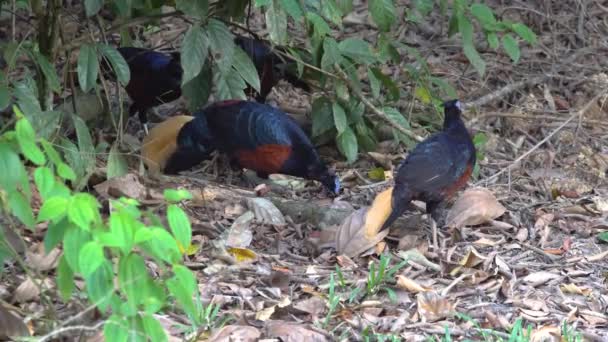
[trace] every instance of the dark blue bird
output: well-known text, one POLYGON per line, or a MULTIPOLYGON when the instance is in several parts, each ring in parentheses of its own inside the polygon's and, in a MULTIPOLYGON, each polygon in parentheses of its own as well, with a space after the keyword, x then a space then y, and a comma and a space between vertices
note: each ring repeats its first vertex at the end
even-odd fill
POLYGON ((474 145, 461 117, 461 103, 457 100, 452 100, 444 103, 444 109, 445 117, 442 131, 431 136, 417 145, 408 155, 399 168, 395 180, 395 184, 392 194, 392 208, 389 216, 383 225, 382 229, 389 227, 406 209, 412 200, 420 200, 426 202, 426 211, 436 218, 436 210, 442 202, 454 195, 457 191, 465 186, 472 173, 476 160, 476 154, 474 145))

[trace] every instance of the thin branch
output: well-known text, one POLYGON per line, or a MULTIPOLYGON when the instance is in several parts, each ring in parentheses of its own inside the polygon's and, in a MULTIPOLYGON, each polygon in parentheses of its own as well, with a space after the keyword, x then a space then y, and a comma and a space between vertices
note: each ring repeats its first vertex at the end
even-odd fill
POLYGON ((604 96, 608 93, 608 89, 604 89, 599 93, 591 100, 584 106, 579 110, 573 114, 565 121, 559 126, 544 138, 535 145, 512 162, 508 167, 504 168, 498 172, 491 176, 483 180, 477 182, 476 185, 483 183, 487 183, 496 179, 505 172, 509 171, 516 165, 521 161, 527 157, 541 146, 551 139, 555 134, 568 125, 571 121, 580 116, 584 115, 589 108, 603 96, 604 96))
POLYGON ((547 75, 541 75, 533 78, 524 80, 509 84, 498 90, 481 97, 477 100, 466 103, 466 107, 480 107, 485 105, 496 100, 496 99, 503 98, 504 96, 524 87, 529 85, 533 85, 541 82, 550 77, 547 75))

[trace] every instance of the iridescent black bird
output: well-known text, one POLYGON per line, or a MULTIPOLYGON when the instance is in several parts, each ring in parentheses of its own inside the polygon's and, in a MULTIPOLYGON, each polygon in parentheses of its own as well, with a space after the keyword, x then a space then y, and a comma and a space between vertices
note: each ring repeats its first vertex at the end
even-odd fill
POLYGON ((408 155, 399 167, 392 193, 392 205, 391 212, 381 229, 389 227, 406 209, 412 200, 421 200, 426 202, 426 211, 436 219, 436 210, 440 204, 466 185, 472 173, 476 160, 476 154, 474 145, 467 129, 461 118, 462 109, 459 100, 452 100, 444 103, 444 110, 445 116, 442 131, 431 136, 417 145, 408 155))

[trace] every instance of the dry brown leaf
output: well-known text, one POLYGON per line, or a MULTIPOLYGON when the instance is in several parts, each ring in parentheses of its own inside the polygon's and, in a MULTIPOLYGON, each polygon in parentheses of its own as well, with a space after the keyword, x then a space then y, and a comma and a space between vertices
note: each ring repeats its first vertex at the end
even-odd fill
POLYGON ((324 334, 306 328, 306 326, 294 323, 282 321, 269 321, 266 327, 267 337, 280 338, 284 342, 298 342, 302 341, 319 342, 329 341, 324 334))
POLYGON ((589 261, 594 262, 599 261, 603 259, 607 256, 608 256, 608 250, 605 251, 586 258, 589 261))
POLYGON ((380 229, 390 214, 392 207, 391 201, 392 187, 377 195, 372 204, 369 208, 362 208, 350 214, 339 228, 336 237, 336 248, 339 254, 343 254, 352 257, 356 256, 368 250, 384 239, 390 230, 386 229, 380 233, 380 229))
POLYGON ((246 201, 247 206, 254 214, 257 221, 265 223, 276 225, 287 225, 284 217, 280 210, 270 201, 264 198, 248 198, 246 201))
POLYGON ((31 333, 27 326, 19 316, 0 303, 0 339, 4 340, 13 337, 18 337, 31 336, 31 333))
POLYGON ((38 298, 40 294, 39 288, 33 282, 30 277, 27 277, 15 290, 13 294, 13 301, 18 303, 22 303, 31 301, 38 298))
POLYGON ((102 197, 109 198, 117 198, 123 196, 139 200, 142 200, 146 198, 146 187, 140 183, 138 175, 131 173, 122 176, 110 179, 94 186, 94 188, 102 197))
POLYGON ((276 304, 271 306, 263 309, 256 312, 255 318, 256 320, 265 321, 269 320, 274 313, 276 308, 276 304))
POLYGON ((551 326, 543 326, 539 328, 532 331, 530 338, 530 342, 561 342, 561 330, 559 327, 551 326))
POLYGON ((576 285, 572 283, 568 284, 562 284, 560 285, 560 289, 563 293, 576 294, 586 296, 588 296, 592 294, 592 290, 587 288, 581 288, 576 285))
POLYGON ((523 278, 523 281, 533 286, 538 286, 542 284, 546 283, 552 280, 562 277, 558 274, 553 273, 544 271, 541 271, 539 272, 532 273, 523 278))
POLYGON ((398 287, 407 291, 415 293, 431 291, 433 289, 426 287, 425 287, 419 284, 415 281, 407 277, 401 275, 397 275, 397 287, 398 287))
POLYGON ((490 191, 484 188, 470 188, 465 191, 456 201, 447 214, 446 222, 448 227, 453 228, 458 228, 469 225, 478 225, 495 219, 505 213, 506 208, 501 205, 490 191))
POLYGON ((461 265, 468 268, 473 268, 481 263, 488 258, 479 253, 476 249, 471 247, 469 251, 467 253, 459 263, 461 265))
POLYGON ((313 319, 325 312, 326 308, 325 300, 316 296, 314 296, 307 299, 302 300, 298 302, 293 305, 294 308, 299 310, 310 314, 313 318, 313 319))
POLYGON ((253 239, 253 235, 250 226, 255 216, 252 211, 247 211, 236 219, 231 226, 229 230, 226 231, 226 246, 231 247, 236 247, 245 248, 249 246, 253 239))
POLYGON ((342 270, 354 269, 358 266, 352 259, 345 255, 338 255, 336 258, 337 262, 340 266, 342 270))
POLYGON ((431 322, 439 320, 447 317, 451 314, 454 309, 453 304, 449 302, 448 298, 442 296, 435 292, 420 292, 417 296, 417 300, 418 312, 422 318, 426 322, 431 322))
POLYGON ((481 238, 477 240, 472 243, 478 246, 484 247, 488 246, 492 247, 497 245, 498 243, 495 241, 491 240, 487 238, 481 238))
POLYGON ((27 251, 26 254, 26 261, 28 265, 39 271, 46 271, 54 269, 58 265, 59 259, 61 255, 61 251, 56 248, 52 249, 47 255, 44 251, 44 246, 41 242, 37 247, 38 248, 33 248, 33 252, 27 251))
POLYGON ((209 338, 208 342, 231 342, 235 341, 244 342, 253 342, 258 341, 261 336, 261 332, 256 328, 251 326, 237 325, 227 325, 222 328, 209 338))
POLYGON ((549 313, 547 312, 537 310, 533 310, 521 308, 519 308, 520 311, 525 318, 527 316, 528 319, 533 319, 545 317, 549 315, 549 313))

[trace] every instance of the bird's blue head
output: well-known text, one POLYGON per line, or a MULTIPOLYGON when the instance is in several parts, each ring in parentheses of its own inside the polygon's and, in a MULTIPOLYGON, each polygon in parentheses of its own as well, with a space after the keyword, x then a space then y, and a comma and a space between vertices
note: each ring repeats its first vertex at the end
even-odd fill
POLYGON ((309 167, 308 174, 308 178, 317 180, 323 184, 333 195, 338 195, 341 189, 341 185, 339 177, 335 173, 335 171, 328 169, 325 165, 317 164, 318 165, 309 167))

